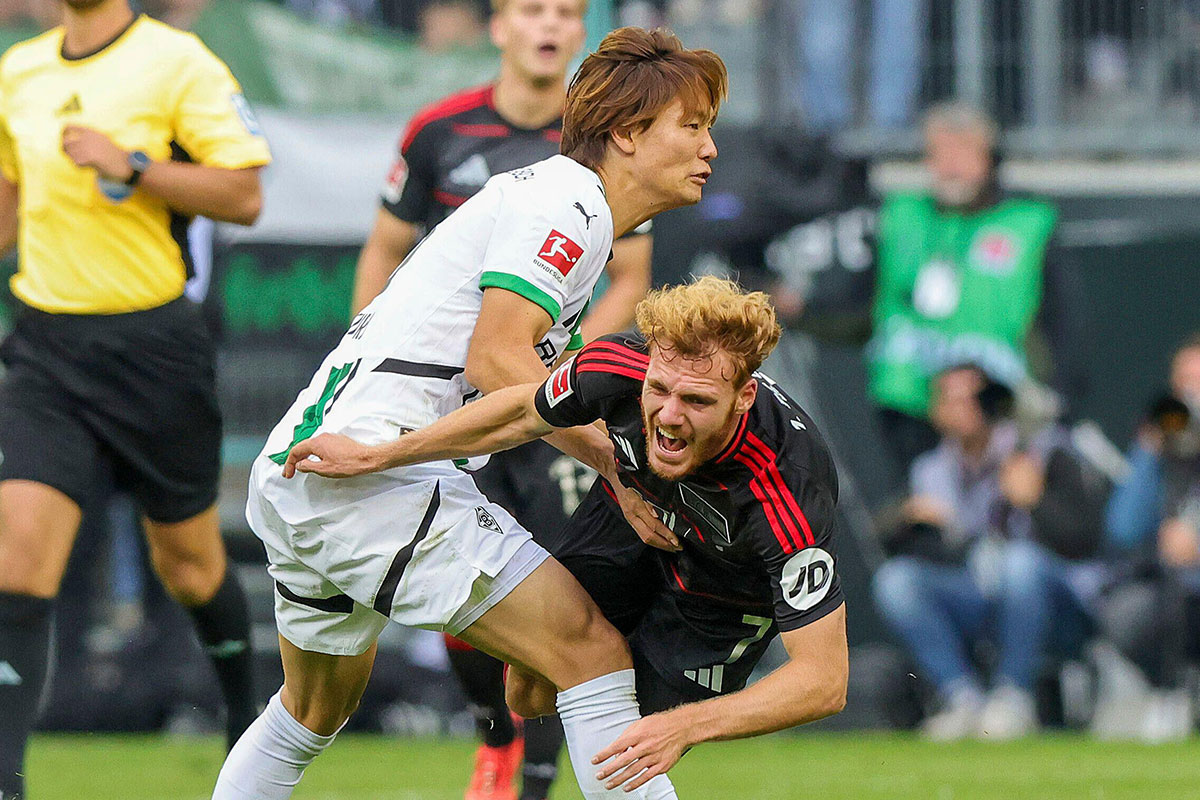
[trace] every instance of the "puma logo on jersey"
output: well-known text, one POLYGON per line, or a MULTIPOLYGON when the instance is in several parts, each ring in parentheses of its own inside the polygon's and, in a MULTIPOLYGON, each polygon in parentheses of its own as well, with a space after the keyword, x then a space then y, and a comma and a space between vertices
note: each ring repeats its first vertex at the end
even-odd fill
POLYGON ((585 224, 588 229, 590 229, 590 220, 597 217, 599 215, 589 215, 580 202, 574 202, 574 208, 577 209, 585 218, 585 224))
POLYGON ((564 278, 578 262, 583 255, 583 248, 563 234, 553 228, 538 252, 538 258, 554 267, 564 278))
POLYGON ((483 155, 477 153, 466 160, 448 174, 449 179, 457 185, 465 187, 483 187, 491 177, 491 171, 483 155))

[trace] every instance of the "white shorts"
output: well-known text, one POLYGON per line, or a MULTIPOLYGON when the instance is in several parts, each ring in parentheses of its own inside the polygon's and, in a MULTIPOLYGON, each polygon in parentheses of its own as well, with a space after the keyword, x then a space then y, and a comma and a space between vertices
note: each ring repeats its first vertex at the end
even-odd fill
POLYGON ((249 526, 264 543, 269 559, 268 571, 276 583, 276 620, 280 634, 302 650, 337 655, 358 655, 370 647, 390 619, 407 626, 459 634, 502 599, 549 556, 509 514, 478 491, 472 478, 446 462, 408 467, 352 479, 330 479, 299 473, 291 480, 282 479, 281 467, 260 455, 251 473, 247 511, 249 526))

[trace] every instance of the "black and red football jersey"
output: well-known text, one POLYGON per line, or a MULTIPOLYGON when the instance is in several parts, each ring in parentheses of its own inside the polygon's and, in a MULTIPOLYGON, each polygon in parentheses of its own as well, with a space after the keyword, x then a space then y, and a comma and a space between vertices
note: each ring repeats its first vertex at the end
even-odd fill
MULTIPOLYGON (((660 519, 679 536, 684 548, 679 554, 659 551, 670 591, 742 608, 748 613, 774 619, 781 631, 797 629, 836 609, 843 601, 833 540, 838 489, 836 469, 828 448, 810 417, 771 378, 756 372, 759 387, 756 402, 740 421, 725 450, 680 482, 658 478, 648 466, 647 444, 640 399, 649 357, 647 344, 640 336, 620 334, 597 339, 551 375, 536 394, 536 409, 549 424, 565 428, 604 419, 614 446, 621 482, 639 492, 658 511, 660 519)), ((621 514, 614 497, 607 498, 611 512, 621 514)))
POLYGON ((489 85, 452 95, 422 110, 409 123, 404 133, 383 193, 382 205, 399 219, 431 229, 479 190, 492 176, 537 163, 558 153, 561 140, 561 117, 541 129, 523 129, 511 125, 497 112, 492 101, 494 88, 489 85))

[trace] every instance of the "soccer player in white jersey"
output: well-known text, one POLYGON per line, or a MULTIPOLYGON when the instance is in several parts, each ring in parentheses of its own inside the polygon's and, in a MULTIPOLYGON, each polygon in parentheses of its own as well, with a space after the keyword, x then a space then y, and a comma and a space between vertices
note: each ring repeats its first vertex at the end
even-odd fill
MULTIPOLYGON (((579 786, 588 800, 623 797, 657 800, 676 797, 661 761, 646 759, 643 774, 656 776, 631 792, 604 788, 590 760, 639 718, 628 646, 573 578, 510 516, 479 493, 463 464, 440 462, 339 481, 303 473, 283 474, 290 447, 319 432, 341 433, 367 443, 380 443, 429 424, 486 391, 545 378, 548 368, 581 345, 577 326, 616 236, 623 234, 661 211, 698 201, 717 152, 709 131, 728 84, 724 64, 710 51, 685 49, 672 34, 626 27, 609 35, 573 78, 564 115, 562 155, 496 177, 422 241, 380 295, 364 309, 270 436, 252 471, 246 517, 266 547, 275 588, 285 684, 230 753, 217 782, 213 800, 272 800, 289 797, 307 765, 328 745, 357 705, 373 665, 376 639, 388 620, 453 633, 473 646, 544 677, 559 690, 557 702, 579 786)), ((611 444, 598 428, 586 427, 559 432, 554 443, 616 482, 611 444)), ((621 505, 638 535, 660 547, 679 546, 642 501, 626 489, 621 505)))

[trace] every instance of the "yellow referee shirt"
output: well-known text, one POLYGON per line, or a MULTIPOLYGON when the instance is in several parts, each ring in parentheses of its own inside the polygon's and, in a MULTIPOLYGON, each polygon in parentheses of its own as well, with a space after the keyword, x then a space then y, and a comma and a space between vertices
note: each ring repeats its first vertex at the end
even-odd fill
POLYGON ((12 278, 11 290, 24 303, 50 313, 107 314, 150 309, 181 296, 186 278, 182 220, 162 201, 138 189, 118 203, 101 193, 95 169, 77 167, 60 149, 64 125, 83 125, 105 133, 121 149, 143 151, 153 160, 167 160, 175 154, 207 166, 235 169, 264 165, 271 161, 268 148, 229 69, 195 37, 142 15, 108 46, 84 58, 66 59, 62 53, 64 32, 61 27, 10 48, 0 59, 0 172, 19 187, 19 272, 12 278))

